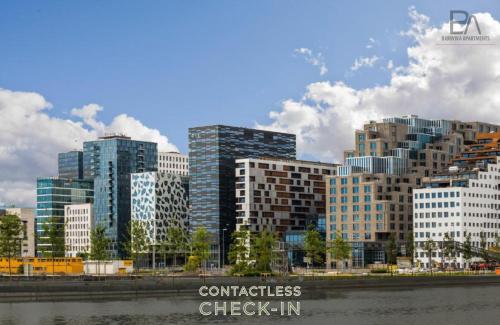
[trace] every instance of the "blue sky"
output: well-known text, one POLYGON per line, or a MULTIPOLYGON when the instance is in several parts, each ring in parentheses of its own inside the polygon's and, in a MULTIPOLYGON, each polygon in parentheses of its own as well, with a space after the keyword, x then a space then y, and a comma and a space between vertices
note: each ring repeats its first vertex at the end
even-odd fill
POLYGON ((406 64, 406 51, 411 41, 398 33, 409 28, 408 7, 415 5, 418 11, 428 16, 433 24, 447 21, 450 8, 475 12, 487 11, 498 18, 500 6, 496 1, 383 1, 212 1, 49 1, 2 1, 0 13, 0 88, 21 91, 33 91, 41 94, 54 105, 50 115, 69 119, 70 109, 90 103, 97 103, 105 108, 98 116, 107 123, 117 114, 125 113, 135 117, 149 127, 158 129, 183 151, 187 151, 187 127, 216 123, 246 126, 269 122, 268 114, 272 110, 279 110, 282 101, 289 98, 300 99, 308 84, 317 81, 342 81, 357 89, 385 83, 391 78, 389 72, 380 68, 362 69, 352 72, 350 68, 357 57, 377 55, 382 63, 392 59, 395 64, 406 64), (310 65, 293 50, 304 47, 322 53, 328 72, 320 76, 318 68, 310 65), (377 40, 371 49, 366 48, 370 37, 377 40))

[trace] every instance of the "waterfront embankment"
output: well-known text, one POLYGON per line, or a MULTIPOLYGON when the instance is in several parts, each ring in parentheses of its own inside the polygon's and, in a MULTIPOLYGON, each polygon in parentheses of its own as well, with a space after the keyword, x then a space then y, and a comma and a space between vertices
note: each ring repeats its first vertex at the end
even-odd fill
POLYGON ((463 286, 482 286, 487 285, 500 286, 500 276, 490 275, 466 275, 462 276, 436 275, 434 276, 405 276, 381 277, 377 276, 351 277, 322 277, 318 278, 293 276, 287 277, 252 278, 240 277, 180 277, 176 276, 152 277, 123 277, 79 278, 64 277, 56 278, 23 278, 9 279, 3 278, 0 282, 0 302, 80 300, 87 299, 127 299, 137 297, 171 296, 182 295, 197 296, 200 286, 227 286, 236 285, 243 286, 262 285, 271 286, 282 285, 301 286, 303 295, 324 291, 367 289, 378 289, 382 290, 463 286))

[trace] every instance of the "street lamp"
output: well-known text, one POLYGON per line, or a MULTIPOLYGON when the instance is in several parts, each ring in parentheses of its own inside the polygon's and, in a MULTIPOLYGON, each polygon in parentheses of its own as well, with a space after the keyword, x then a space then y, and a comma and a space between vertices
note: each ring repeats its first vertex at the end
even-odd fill
MULTIPOLYGON (((225 248, 225 236, 224 234, 226 230, 227 232, 227 228, 223 228, 222 233, 222 262, 221 264, 223 269, 224 265, 225 248)), ((219 251, 220 253, 220 250, 219 251)))

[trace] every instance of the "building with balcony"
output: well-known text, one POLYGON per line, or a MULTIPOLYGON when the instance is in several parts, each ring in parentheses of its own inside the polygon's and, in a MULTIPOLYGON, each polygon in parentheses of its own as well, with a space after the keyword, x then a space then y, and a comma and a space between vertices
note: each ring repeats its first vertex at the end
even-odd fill
POLYGON ((213 236, 211 263, 215 265, 221 263, 220 253, 222 249, 219 243, 227 245, 223 251, 227 252, 230 241, 229 235, 236 227, 235 159, 244 158, 272 157, 288 159, 295 159, 296 153, 295 135, 268 131, 220 125, 189 128, 189 149, 190 199, 192 207, 192 214, 191 225, 194 230, 203 225, 213 236))
POLYGON ((124 255, 122 243, 126 241, 128 232, 127 228, 130 221, 131 212, 130 207, 131 201, 130 197, 131 189, 131 174, 152 171, 157 171, 157 161, 158 155, 156 142, 137 141, 122 135, 107 135, 95 141, 84 142, 83 147, 84 178, 93 180, 95 197, 94 202, 94 216, 96 225, 102 225, 106 230, 106 234, 111 239, 110 256, 113 258, 124 255))
POLYGON ((477 134, 477 137, 474 142, 466 146, 463 152, 453 158, 453 164, 461 168, 466 168, 475 167, 480 165, 484 167, 489 163, 496 163, 497 157, 500 157, 500 132, 493 132, 491 133, 481 133, 477 134))
POLYGON ((392 234, 396 237, 400 255, 405 253, 405 239, 413 230, 413 203, 412 191, 422 185, 422 178, 432 176, 446 169, 454 157, 463 151, 466 143, 471 143, 471 134, 477 134, 481 130, 492 130, 499 127, 490 124, 477 122, 468 123, 458 121, 422 119, 414 115, 386 118, 380 121, 371 121, 365 124, 362 130, 355 131, 355 148, 344 152, 345 163, 338 167, 336 175, 327 182, 328 192, 326 224, 327 239, 332 240, 338 235, 349 241, 353 247, 353 258, 351 262, 355 266, 384 261, 385 251, 384 247, 392 234))

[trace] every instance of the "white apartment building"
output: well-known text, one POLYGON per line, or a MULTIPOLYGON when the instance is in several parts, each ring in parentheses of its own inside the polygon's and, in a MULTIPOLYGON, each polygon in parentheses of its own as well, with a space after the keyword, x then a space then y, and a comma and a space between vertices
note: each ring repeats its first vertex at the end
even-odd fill
POLYGON ((189 174, 189 159, 187 155, 183 155, 177 152, 158 152, 158 172, 163 173, 169 173, 181 175, 186 176, 189 174))
POLYGON ((91 246, 90 237, 91 231, 93 228, 93 209, 92 204, 79 204, 77 205, 66 205, 64 209, 65 217, 65 235, 66 257, 76 257, 78 253, 90 253, 91 246))
MULTIPOLYGON (((500 179, 500 158, 497 158, 497 163, 488 165, 482 169, 476 168, 472 170, 460 170, 455 167, 451 167, 449 172, 423 179, 424 188, 413 190, 414 204, 414 223, 415 257, 416 263, 429 268, 429 259, 428 252, 424 249, 425 243, 429 238, 436 242, 437 249, 432 255, 432 264, 453 265, 459 268, 463 268, 466 262, 462 253, 458 253, 453 257, 445 257, 442 250, 444 237, 446 233, 456 242, 464 244, 469 233, 472 248, 481 248, 481 238, 483 237, 486 243, 486 248, 493 246, 500 231, 499 211, 500 207, 500 193, 499 189, 500 179)), ((470 262, 478 261, 480 257, 473 257, 470 262)))

